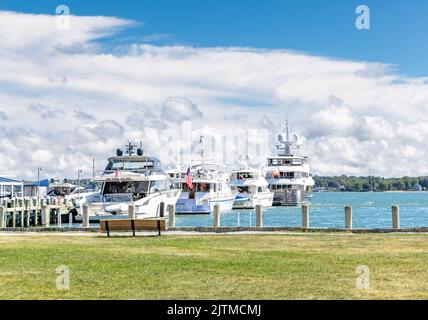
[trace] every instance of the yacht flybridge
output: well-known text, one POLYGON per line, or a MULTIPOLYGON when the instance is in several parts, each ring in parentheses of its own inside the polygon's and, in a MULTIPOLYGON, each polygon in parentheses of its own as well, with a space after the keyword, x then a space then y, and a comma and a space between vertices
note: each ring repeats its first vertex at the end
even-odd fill
POLYGON ((235 197, 231 190, 229 182, 229 176, 224 165, 213 162, 206 162, 204 159, 204 140, 202 136, 200 139, 201 152, 200 150, 201 159, 193 163, 187 169, 182 167, 177 166, 177 168, 166 171, 174 182, 175 186, 181 188, 182 191, 176 205, 176 214, 208 214, 214 210, 214 206, 219 204, 221 211, 232 211, 235 197))
POLYGON ((263 169, 264 175, 269 185, 270 190, 274 192, 273 206, 297 206, 308 202, 312 194, 312 189, 314 181, 310 173, 310 169, 307 156, 298 156, 293 154, 293 148, 299 148, 297 136, 293 136, 293 141, 290 137, 290 131, 288 121, 286 121, 285 128, 282 133, 278 135, 277 156, 267 157, 267 166, 263 169))
MULTIPOLYGON (((242 163, 239 170, 233 170, 230 175, 231 181, 231 187, 232 191, 236 196, 233 208, 236 209, 252 209, 256 207, 256 205, 261 205, 264 207, 268 207, 272 206, 274 193, 268 189, 269 184, 263 176, 261 170, 248 167, 248 155, 242 163)), ((241 161, 242 157, 240 157, 241 161)))
MULTIPOLYGON (((180 195, 181 191, 173 188, 172 180, 161 170, 161 163, 157 158, 145 155, 142 148, 130 143, 123 149, 117 149, 116 156, 110 157, 106 168, 100 176, 93 179, 102 185, 99 193, 88 196, 77 203, 76 207, 80 207, 83 203, 88 203, 90 210, 90 220, 95 221, 108 218, 124 218, 128 217, 128 208, 130 204, 135 205, 136 218, 147 218, 159 216, 160 202, 165 203, 165 208, 169 205, 175 205, 180 195)), ((76 217, 77 222, 83 218, 80 211, 76 217)))

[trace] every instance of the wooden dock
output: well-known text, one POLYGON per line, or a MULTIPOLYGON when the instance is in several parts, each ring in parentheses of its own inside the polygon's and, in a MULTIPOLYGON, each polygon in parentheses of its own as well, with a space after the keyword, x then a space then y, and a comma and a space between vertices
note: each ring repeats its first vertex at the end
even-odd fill
POLYGON ((36 198, 13 198, 11 199, 2 199, 0 202, 0 228, 19 228, 42 227, 49 227, 53 225, 60 227, 65 222, 69 222, 72 217, 70 213, 74 206, 69 202, 64 199, 50 198, 52 199, 36 198))

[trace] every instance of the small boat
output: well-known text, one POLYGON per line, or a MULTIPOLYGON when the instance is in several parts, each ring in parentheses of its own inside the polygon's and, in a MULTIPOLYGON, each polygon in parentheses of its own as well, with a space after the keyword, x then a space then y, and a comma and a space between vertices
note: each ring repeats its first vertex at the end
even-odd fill
POLYGON ((63 181, 51 179, 49 183, 47 194, 48 197, 64 197, 68 196, 78 188, 79 186, 76 185, 69 182, 65 178, 63 181))
POLYGON ((263 169, 264 175, 269 185, 270 190, 274 193, 273 206, 297 206, 308 203, 312 195, 312 188, 314 185, 314 180, 311 175, 308 161, 308 157, 295 155, 292 149, 299 147, 298 137, 294 134, 293 141, 290 137, 290 131, 288 121, 286 121, 285 128, 283 132, 278 137, 277 152, 277 156, 267 157, 267 166, 263 169))
POLYGON ((143 148, 138 148, 135 152, 136 146, 129 143, 126 147, 126 152, 118 149, 115 156, 108 159, 108 165, 101 176, 94 178, 94 181, 101 184, 100 192, 88 196, 77 202, 76 206, 78 213, 76 217, 76 221, 81 221, 82 217, 81 206, 85 203, 89 205, 90 215, 90 221, 98 221, 101 219, 115 219, 128 218, 128 211, 129 205, 135 205, 135 210, 136 218, 151 218, 160 216, 160 205, 164 202, 164 218, 168 214, 166 210, 168 205, 175 205, 182 191, 174 188, 171 180, 161 169, 161 163, 157 158, 144 155, 143 148))
POLYGON ((269 184, 263 176, 261 170, 254 169, 248 167, 248 155, 245 161, 239 170, 233 170, 230 176, 231 182, 230 182, 232 191, 236 196, 233 208, 236 209, 254 209, 257 205, 261 205, 264 207, 268 207, 272 206, 274 194, 268 189, 269 184))

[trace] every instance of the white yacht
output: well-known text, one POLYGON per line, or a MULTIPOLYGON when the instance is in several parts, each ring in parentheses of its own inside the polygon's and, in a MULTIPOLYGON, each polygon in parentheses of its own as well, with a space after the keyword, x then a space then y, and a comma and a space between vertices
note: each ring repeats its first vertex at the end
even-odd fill
POLYGON ((171 180, 161 169, 161 163, 157 158, 144 155, 143 149, 129 143, 125 149, 125 155, 122 149, 117 149, 116 156, 112 157, 108 159, 108 165, 101 176, 94 178, 94 181, 101 184, 101 188, 99 193, 93 194, 77 202, 76 206, 78 213, 76 217, 76 221, 82 221, 82 213, 80 208, 83 203, 88 204, 90 209, 90 221, 97 221, 101 219, 115 219, 128 217, 128 208, 130 204, 135 205, 136 218, 148 218, 160 216, 160 203, 164 202, 164 217, 168 215, 166 209, 168 205, 175 205, 182 191, 174 188, 171 180))
POLYGON ((221 211, 232 211, 235 197, 230 187, 230 181, 229 176, 224 165, 215 162, 210 163, 204 161, 204 145, 202 136, 200 140, 201 148, 201 161, 189 166, 187 170, 183 168, 178 168, 166 171, 173 180, 175 186, 182 189, 181 194, 176 204, 176 214, 208 214, 214 210, 214 206, 218 204, 221 211))
POLYGON ((236 209, 253 209, 257 205, 261 205, 264 207, 268 207, 272 206, 274 193, 268 189, 269 184, 263 176, 261 170, 254 169, 248 167, 248 155, 245 161, 239 170, 233 170, 230 175, 231 179, 231 187, 232 191, 236 196, 233 208, 236 209))
POLYGON ((291 149, 299 147, 297 136, 293 135, 293 142, 290 137, 290 131, 288 121, 286 121, 285 129, 278 137, 277 152, 277 156, 267 157, 267 166, 263 169, 264 175, 269 185, 270 190, 274 192, 273 206, 297 206, 308 202, 312 194, 312 188, 314 185, 314 181, 311 175, 307 157, 294 155, 291 149))

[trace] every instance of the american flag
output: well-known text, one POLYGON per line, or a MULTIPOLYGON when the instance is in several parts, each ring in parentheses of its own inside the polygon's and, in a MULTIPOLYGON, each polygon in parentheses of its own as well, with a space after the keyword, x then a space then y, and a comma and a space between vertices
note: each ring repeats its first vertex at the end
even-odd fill
POLYGON ((191 174, 190 167, 189 167, 186 174, 185 178, 185 182, 190 189, 193 190, 193 186, 191 178, 191 174))

